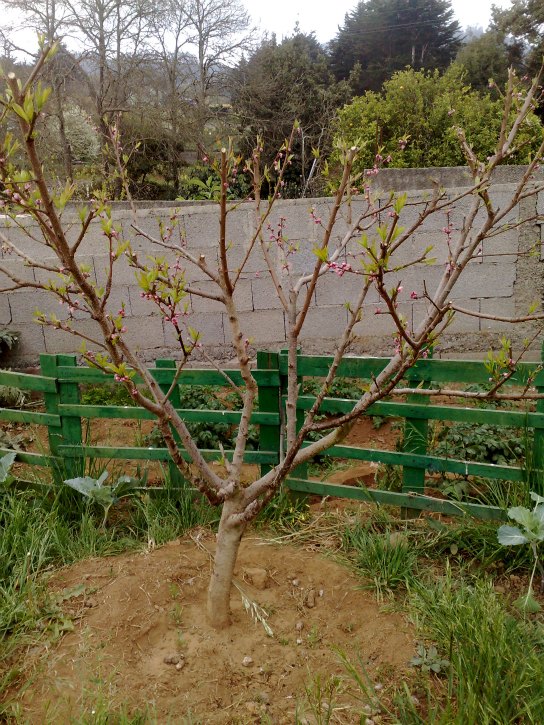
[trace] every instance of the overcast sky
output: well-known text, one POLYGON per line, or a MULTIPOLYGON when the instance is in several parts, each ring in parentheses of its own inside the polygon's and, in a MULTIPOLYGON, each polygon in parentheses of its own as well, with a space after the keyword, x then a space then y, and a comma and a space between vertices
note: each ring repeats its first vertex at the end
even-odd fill
MULTIPOLYGON (((247 7, 254 21, 262 31, 274 32, 280 40, 282 36, 290 34, 296 22, 300 23, 301 30, 305 32, 315 31, 319 41, 327 42, 336 34, 338 26, 343 23, 344 15, 357 5, 357 0, 244 0, 247 7)), ((486 28, 490 18, 492 3, 502 8, 512 5, 510 0, 452 0, 452 4, 458 20, 463 28, 470 26, 480 26, 486 28)))

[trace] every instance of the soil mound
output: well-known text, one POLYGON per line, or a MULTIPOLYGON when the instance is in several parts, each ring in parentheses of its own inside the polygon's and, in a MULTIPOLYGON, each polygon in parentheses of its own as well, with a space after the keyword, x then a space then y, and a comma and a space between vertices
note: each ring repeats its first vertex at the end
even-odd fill
MULTIPOLYGON (((233 624, 227 631, 213 632, 205 621, 205 601, 214 536, 206 532, 146 552, 80 562, 55 574, 50 585, 56 590, 74 594, 64 602, 76 625, 40 663, 36 676, 20 700, 22 712, 30 723, 70 723, 84 714, 92 720, 93 707, 101 700, 135 709, 153 706, 159 723, 294 723, 296 707, 304 701, 304 686, 320 675, 322 682, 345 673, 332 647, 338 647, 355 661, 359 654, 372 680, 386 689, 389 681, 402 679, 402 672, 413 653, 413 638, 409 626, 399 614, 380 610, 370 593, 360 589, 362 581, 341 565, 313 551, 248 538, 242 543, 236 575, 244 594, 235 588, 232 596, 233 624), (255 622, 243 606, 255 601, 266 611, 273 636, 268 636, 261 621, 255 622)), ((346 693, 339 695, 339 722, 360 722, 361 707, 346 693)))

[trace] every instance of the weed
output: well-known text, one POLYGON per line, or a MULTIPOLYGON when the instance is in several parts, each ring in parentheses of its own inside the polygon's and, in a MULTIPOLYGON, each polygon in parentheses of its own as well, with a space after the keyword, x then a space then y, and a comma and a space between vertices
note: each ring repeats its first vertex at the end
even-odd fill
POLYGON ((180 604, 176 602, 173 606, 170 612, 170 617, 173 623, 178 627, 182 626, 183 616, 183 608, 180 604))
POLYGON ((352 550, 355 565, 360 573, 366 578, 370 580, 378 598, 382 599, 385 593, 391 595, 393 591, 401 587, 406 587, 414 583, 416 579, 417 554, 415 550, 404 536, 387 529, 382 533, 375 533, 371 531, 364 525, 359 524, 344 533, 344 544, 352 550))
POLYGON ((534 599, 532 587, 537 567, 541 575, 540 589, 544 591, 544 570, 539 558, 539 547, 544 540, 544 498, 531 491, 531 498, 536 502, 533 510, 520 506, 509 509, 508 516, 517 523, 517 527, 506 525, 501 526, 497 533, 499 543, 506 546, 515 546, 528 544, 534 557, 534 564, 531 575, 526 596, 520 598, 515 604, 525 612, 539 612, 541 607, 538 602, 534 599))
POLYGON ((432 645, 426 648, 425 644, 420 642, 416 649, 417 654, 410 661, 411 665, 419 668, 424 672, 432 672, 436 674, 443 672, 449 668, 450 664, 449 660, 445 659, 441 657, 436 646, 432 645))
MULTIPOLYGON (((319 673, 309 682, 305 684, 306 702, 316 725, 327 725, 332 722, 335 722, 336 699, 344 690, 341 679, 334 676, 324 679, 319 673)), ((297 725, 303 722, 307 722, 304 711, 300 706, 297 710, 295 722, 297 725)))

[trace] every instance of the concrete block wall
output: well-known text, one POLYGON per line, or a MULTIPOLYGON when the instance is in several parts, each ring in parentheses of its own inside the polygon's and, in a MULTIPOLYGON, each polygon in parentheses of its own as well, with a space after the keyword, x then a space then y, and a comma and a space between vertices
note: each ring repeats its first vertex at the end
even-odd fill
MULTIPOLYGON (((504 229, 483 243, 478 258, 471 262, 450 296, 461 307, 485 314, 505 316, 525 314, 531 301, 543 299, 542 228, 534 217, 538 213, 544 216, 544 191, 536 197, 524 200, 503 218, 504 229), (532 217, 531 223, 519 224, 522 220, 532 217)), ((473 197, 465 195, 467 180, 466 169, 404 169, 386 171, 376 179, 386 201, 389 189, 408 189, 408 200, 399 225, 410 230, 432 196, 431 182, 435 180, 447 189, 448 203, 442 211, 425 219, 395 257, 398 268, 419 257, 432 244, 433 264, 419 264, 390 273, 391 287, 401 284, 400 310, 413 329, 427 312, 427 302, 409 297, 412 291, 421 296, 425 288, 431 295, 441 280, 449 252, 444 228, 450 223, 454 242, 470 211, 473 197)), ((149 254, 161 255, 175 265, 176 252, 156 247, 133 227, 158 238, 159 221, 173 227, 172 242, 181 243, 196 258, 204 258, 211 269, 217 264, 219 220, 216 204, 177 205, 162 204, 153 208, 138 207, 136 220, 123 204, 114 204, 113 217, 142 259, 149 254)), ((21 342, 9 361, 14 365, 34 365, 40 352, 77 352, 81 341, 63 332, 39 326, 32 321, 35 309, 56 314, 62 320, 68 311, 48 294, 30 287, 0 294, 0 324, 20 332, 21 342)), ((243 333, 253 348, 277 348, 286 345, 286 321, 259 247, 254 247, 237 285, 236 298, 243 333)), ((315 218, 325 223, 332 206, 332 199, 279 200, 264 229, 265 240, 275 233, 282 222, 286 240, 283 257, 274 244, 270 248, 286 285, 290 277, 310 272, 315 259, 313 250, 324 228, 315 218)), ((131 268, 124 258, 116 262, 116 281, 110 304, 115 313, 123 303, 126 311, 127 338, 143 360, 180 355, 171 325, 162 321, 155 306, 142 299, 131 268)), ((303 351, 331 353, 348 316, 346 305, 361 287, 361 276, 347 274, 340 278, 331 271, 319 280, 301 337, 303 351)), ((517 342, 527 334, 527 328, 515 328, 500 321, 459 315, 446 332, 440 348, 444 355, 483 353, 503 332, 517 342)), ((227 360, 233 356, 228 317, 220 303, 190 293, 188 301, 188 323, 201 332, 203 345, 216 359, 227 360)), ((393 324, 375 290, 369 291, 362 320, 357 325, 353 352, 360 354, 390 354, 393 349, 393 324)), ((244 202, 228 214, 227 229, 229 268, 236 272, 242 261, 254 229, 255 215, 252 205, 244 202)), ((98 223, 93 223, 79 249, 79 259, 86 264, 92 280, 102 284, 109 261, 106 241, 98 223)), ((18 227, 4 223, 2 231, 29 255, 46 265, 59 266, 47 248, 31 237, 39 237, 38 229, 24 217, 18 227)), ((494 205, 504 209, 514 191, 523 169, 511 166, 499 172, 489 192, 494 205)), ((52 278, 51 272, 25 267, 15 256, 3 250, 1 264, 32 283, 52 278)), ((355 198, 351 209, 342 210, 331 239, 330 250, 341 240, 363 200, 355 198)), ((193 291, 214 292, 214 284, 198 267, 187 268, 186 279, 193 291)), ((361 247, 351 240, 339 260, 360 268, 361 247)), ((96 323, 78 313, 77 327, 93 338, 97 334, 96 323)), ((79 223, 75 214, 66 213, 70 237, 75 239, 79 223)), ((475 234, 486 218, 482 209, 475 219, 475 234)), ((6 275, 0 275, 0 284, 9 286, 6 275)))

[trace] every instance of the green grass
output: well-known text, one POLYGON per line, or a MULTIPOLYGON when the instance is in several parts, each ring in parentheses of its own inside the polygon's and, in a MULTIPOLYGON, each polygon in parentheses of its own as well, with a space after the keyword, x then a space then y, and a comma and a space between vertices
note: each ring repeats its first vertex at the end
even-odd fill
POLYGON ((475 578, 471 580, 458 580, 448 570, 443 578, 414 589, 411 597, 410 610, 421 632, 425 634, 451 662, 451 673, 448 685, 449 705, 445 705, 440 717, 433 721, 453 724, 478 723, 482 725, 541 722, 544 709, 544 633, 541 622, 525 620, 510 613, 494 590, 492 581, 487 578, 475 578))
POLYGON ((344 547, 349 552, 357 570, 375 591, 377 598, 382 599, 385 594, 391 595, 394 591, 408 586, 416 581, 417 575, 417 551, 407 537, 401 532, 386 527, 383 531, 374 531, 368 525, 358 524, 344 531, 343 541, 344 547))

